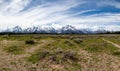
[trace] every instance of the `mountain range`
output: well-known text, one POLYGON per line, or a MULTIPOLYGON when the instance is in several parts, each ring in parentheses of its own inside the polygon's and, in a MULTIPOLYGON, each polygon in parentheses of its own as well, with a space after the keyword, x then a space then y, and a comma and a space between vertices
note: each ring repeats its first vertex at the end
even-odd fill
POLYGON ((105 28, 100 28, 96 30, 86 29, 77 29, 74 27, 70 25, 66 25, 66 26, 61 27, 63 28, 57 29, 56 29, 52 27, 47 27, 41 28, 40 26, 36 26, 30 27, 23 29, 19 26, 15 26, 14 28, 3 30, 1 30, 1 33, 5 33, 9 32, 14 33, 31 33, 42 34, 40 33, 45 34, 43 33, 52 34, 92 34, 103 33, 112 32, 114 31, 110 31, 103 29, 105 28))

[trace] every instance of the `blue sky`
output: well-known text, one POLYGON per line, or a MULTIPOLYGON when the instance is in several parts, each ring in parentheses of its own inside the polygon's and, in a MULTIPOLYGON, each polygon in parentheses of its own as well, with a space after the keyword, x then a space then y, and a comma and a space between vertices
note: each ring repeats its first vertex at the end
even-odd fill
POLYGON ((47 27, 51 26, 55 28, 59 28, 66 25, 72 25, 79 29, 91 29, 96 30, 100 28, 103 28, 107 30, 120 30, 120 0, 0 0, 0 29, 10 28, 19 25, 17 26, 21 26, 23 28, 34 26, 47 27))

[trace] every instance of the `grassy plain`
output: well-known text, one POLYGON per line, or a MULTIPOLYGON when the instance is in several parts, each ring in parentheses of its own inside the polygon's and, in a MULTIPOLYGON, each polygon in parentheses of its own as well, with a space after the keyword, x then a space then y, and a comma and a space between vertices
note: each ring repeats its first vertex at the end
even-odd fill
POLYGON ((117 47, 103 40, 104 39, 105 39, 114 43, 120 45, 120 35, 113 34, 87 35, 55 35, 37 34, 34 34, 30 35, 11 35, 9 36, 5 35, 1 35, 0 38, 0 71, 120 71, 120 48, 117 47), (25 42, 27 41, 28 43, 25 42))

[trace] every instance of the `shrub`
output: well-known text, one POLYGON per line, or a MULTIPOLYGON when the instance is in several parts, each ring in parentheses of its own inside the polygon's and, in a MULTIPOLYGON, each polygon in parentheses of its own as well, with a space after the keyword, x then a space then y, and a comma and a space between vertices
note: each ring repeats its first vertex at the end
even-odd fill
POLYGON ((113 55, 120 56, 120 52, 116 51, 118 52, 113 52, 113 55))
POLYGON ((57 64, 67 63, 67 61, 75 62, 78 61, 77 53, 73 51, 62 51, 61 53, 61 50, 59 54, 59 52, 55 52, 54 55, 53 53, 50 59, 51 60, 57 64))
POLYGON ((73 46, 74 44, 68 40, 67 39, 64 43, 70 46, 73 46))
POLYGON ((28 44, 35 44, 35 41, 33 40, 26 40, 25 43, 28 44))
POLYGON ((28 59, 28 61, 33 62, 31 63, 35 63, 39 61, 44 59, 48 59, 52 62, 57 64, 61 64, 65 62, 68 63, 66 61, 76 62, 78 59, 77 53, 73 51, 64 51, 61 49, 57 49, 53 51, 46 51, 48 50, 41 51, 41 50, 36 53, 31 55, 28 59))
POLYGON ((42 59, 49 55, 50 53, 50 52, 45 50, 43 51, 39 51, 37 54, 38 58, 41 59, 42 59))
POLYGON ((43 59, 44 58, 49 55, 49 52, 47 51, 39 51, 34 54, 32 54, 29 58, 28 56, 28 61, 32 62, 33 63, 39 62, 38 61, 43 59))
POLYGON ((55 50, 55 54, 60 54, 64 52, 62 49, 58 48, 56 49, 55 50))
POLYGON ((0 71, 11 71, 10 68, 1 68, 0 71))
POLYGON ((64 59, 69 59, 70 60, 77 61, 78 60, 77 55, 77 53, 73 51, 68 51, 64 52, 64 59))

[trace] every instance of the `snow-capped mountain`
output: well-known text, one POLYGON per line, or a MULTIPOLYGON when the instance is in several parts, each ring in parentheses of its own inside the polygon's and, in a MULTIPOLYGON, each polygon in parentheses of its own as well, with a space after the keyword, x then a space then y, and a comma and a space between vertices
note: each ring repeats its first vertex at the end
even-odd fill
POLYGON ((10 29, 6 29, 6 30, 0 32, 6 32, 19 33, 49 33, 53 34, 57 33, 61 34, 59 33, 64 34, 85 34, 98 33, 104 33, 109 31, 104 30, 106 29, 102 27, 102 29, 100 26, 100 28, 96 30, 87 29, 83 29, 79 28, 81 29, 76 29, 75 27, 70 25, 66 25, 66 26, 61 27, 63 28, 57 29, 53 27, 42 27, 38 26, 28 27, 24 29, 23 30, 20 26, 16 26, 10 29))
POLYGON ((32 26, 34 27, 30 27, 23 30, 24 33, 33 33, 37 32, 38 28, 39 27, 32 26))
POLYGON ((44 33, 56 33, 56 30, 52 27, 45 27, 43 28, 44 32, 42 33, 46 32, 44 33))
POLYGON ((68 25, 61 28, 61 33, 73 33, 77 32, 76 28, 70 25, 68 25))
POLYGON ((17 33, 22 33, 22 28, 19 26, 15 26, 12 30, 12 32, 17 33))
POLYGON ((83 34, 83 31, 80 30, 75 28, 76 27, 70 26, 72 25, 68 25, 61 28, 61 33, 68 33, 73 34, 71 33, 75 34, 73 33, 79 34, 83 34))

